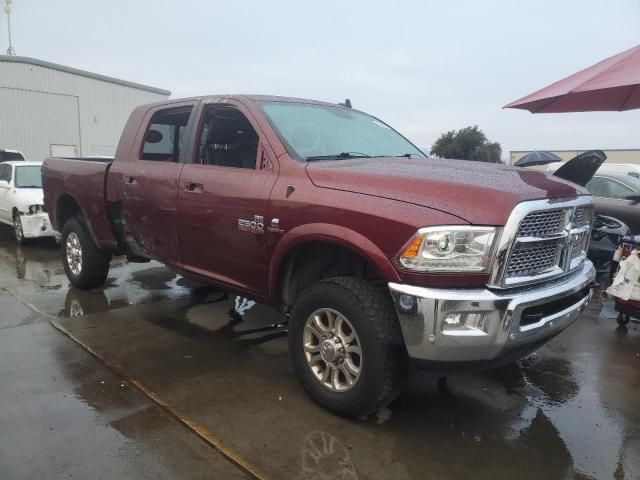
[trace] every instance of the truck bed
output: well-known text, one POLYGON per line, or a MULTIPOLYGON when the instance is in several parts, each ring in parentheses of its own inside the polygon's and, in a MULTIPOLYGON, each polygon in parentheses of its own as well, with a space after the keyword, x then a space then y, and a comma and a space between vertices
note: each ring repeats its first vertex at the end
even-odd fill
POLYGON ((100 246, 107 249, 113 249, 117 244, 109 218, 106 202, 106 184, 107 174, 112 164, 112 159, 100 157, 78 158, 54 158, 49 158, 43 163, 42 172, 45 208, 49 214, 53 228, 59 231, 62 227, 60 220, 74 208, 79 209, 88 225, 94 241, 100 246))

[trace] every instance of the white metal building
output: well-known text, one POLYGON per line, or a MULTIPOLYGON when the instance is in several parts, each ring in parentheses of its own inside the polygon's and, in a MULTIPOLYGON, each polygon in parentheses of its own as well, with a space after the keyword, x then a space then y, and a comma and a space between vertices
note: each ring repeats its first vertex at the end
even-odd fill
POLYGON ((160 101, 169 97, 169 91, 109 77, 26 57, 0 55, 0 148, 21 150, 29 160, 41 160, 50 156, 66 156, 113 155, 126 120, 134 107, 142 104, 160 101))

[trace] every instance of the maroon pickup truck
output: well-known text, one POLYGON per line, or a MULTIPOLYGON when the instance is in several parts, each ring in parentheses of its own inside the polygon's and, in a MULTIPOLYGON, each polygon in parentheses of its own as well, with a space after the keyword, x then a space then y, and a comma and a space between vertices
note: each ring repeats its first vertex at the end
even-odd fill
POLYGON ((438 369, 488 367, 513 361, 533 351, 572 323, 589 302, 595 269, 585 255, 593 215, 591 196, 578 185, 540 173, 501 165, 429 158, 400 134, 379 119, 345 106, 306 100, 264 96, 215 96, 177 100, 142 106, 133 111, 124 130, 113 161, 51 158, 45 161, 43 171, 45 205, 54 227, 61 232, 61 257, 70 282, 80 288, 97 288, 106 280, 111 256, 124 254, 132 261, 155 259, 187 276, 275 306, 289 316, 289 352, 297 376, 315 400, 336 413, 353 416, 369 413, 392 401, 404 387, 410 360, 438 369))

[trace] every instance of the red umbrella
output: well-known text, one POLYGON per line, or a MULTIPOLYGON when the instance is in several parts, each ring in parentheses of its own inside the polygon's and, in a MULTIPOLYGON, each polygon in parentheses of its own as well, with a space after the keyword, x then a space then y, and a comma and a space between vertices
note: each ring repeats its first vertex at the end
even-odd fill
POLYGON ((548 113, 594 111, 620 111, 640 108, 640 45, 601 61, 596 64, 507 105, 502 108, 515 108, 528 110, 532 113, 548 113))

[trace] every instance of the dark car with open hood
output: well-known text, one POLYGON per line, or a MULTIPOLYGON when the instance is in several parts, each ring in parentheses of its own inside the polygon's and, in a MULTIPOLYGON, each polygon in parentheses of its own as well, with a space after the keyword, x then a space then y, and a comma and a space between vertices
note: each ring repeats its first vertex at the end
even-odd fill
POLYGON ((379 119, 345 105, 281 97, 236 95, 189 98, 142 106, 133 111, 124 130, 113 161, 49 158, 43 166, 45 205, 55 227, 61 232, 61 260, 72 285, 86 289, 98 287, 106 280, 111 256, 124 254, 132 261, 159 260, 184 275, 278 307, 288 319, 290 358, 298 378, 316 402, 341 415, 357 416, 372 412, 392 401, 403 389, 410 363, 447 371, 491 367, 516 360, 544 344, 576 320, 590 301, 595 270, 586 255, 594 209, 589 191, 571 181, 510 166, 429 158, 399 133, 379 119))
MULTIPOLYGON (((621 165, 608 166, 605 162, 607 156, 600 150, 591 150, 583 153, 568 161, 553 172, 553 175, 566 179, 585 187, 593 196, 595 216, 592 225, 592 230, 588 253, 588 258, 593 262, 599 276, 607 283, 611 274, 613 256, 621 239, 630 233, 640 234, 640 179, 637 171, 632 167, 625 171, 620 170, 621 165)), ((532 164, 542 165, 554 162, 551 157, 532 164)))
POLYGON ((637 172, 620 172, 608 171, 602 167, 586 185, 587 188, 593 196, 596 214, 604 215, 616 218, 627 224, 634 235, 640 235, 640 177, 637 172))

